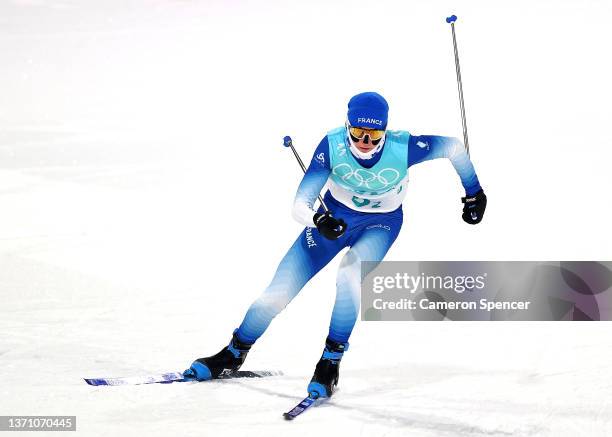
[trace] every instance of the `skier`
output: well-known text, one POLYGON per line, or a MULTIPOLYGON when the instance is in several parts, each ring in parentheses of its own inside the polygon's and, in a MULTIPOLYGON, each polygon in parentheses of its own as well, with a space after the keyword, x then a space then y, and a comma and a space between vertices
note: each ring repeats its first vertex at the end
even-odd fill
POLYGON ((466 193, 462 215, 463 221, 475 225, 482 220, 487 200, 463 143, 455 138, 429 135, 415 136, 406 131, 387 130, 388 104, 382 96, 374 92, 365 92, 350 98, 346 124, 332 130, 322 139, 298 188, 293 207, 293 218, 306 227, 281 261, 271 282, 258 299, 251 305, 228 345, 215 355, 195 360, 184 373, 185 377, 200 380, 215 379, 222 373, 239 369, 252 346, 268 327, 274 317, 296 296, 306 283, 345 247, 351 247, 341 261, 337 278, 337 293, 324 349, 307 389, 317 397, 330 397, 338 383, 340 362, 349 345, 348 341, 358 315, 360 301, 361 261, 381 261, 395 240, 401 228, 403 214, 401 205, 405 195, 409 169, 412 165, 436 158, 449 158, 458 174, 466 193), (323 199, 330 211, 313 210, 314 203, 326 183, 330 186, 323 199))

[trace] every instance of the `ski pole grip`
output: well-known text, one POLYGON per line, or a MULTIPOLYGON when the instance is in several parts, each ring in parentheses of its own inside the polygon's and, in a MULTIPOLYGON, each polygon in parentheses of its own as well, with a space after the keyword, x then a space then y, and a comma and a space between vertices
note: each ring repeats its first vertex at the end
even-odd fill
POLYGON ((283 145, 286 147, 291 147, 292 145, 292 140, 290 136, 285 136, 283 140, 283 145))
POLYGON ((453 23, 457 21, 457 16, 455 15, 451 15, 451 16, 446 18, 446 22, 450 24, 451 23, 453 23))

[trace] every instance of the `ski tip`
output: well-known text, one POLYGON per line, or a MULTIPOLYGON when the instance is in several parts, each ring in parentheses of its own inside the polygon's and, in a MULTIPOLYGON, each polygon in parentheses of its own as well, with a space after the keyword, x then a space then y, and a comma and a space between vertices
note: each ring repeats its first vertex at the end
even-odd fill
POLYGON ((309 396, 305 398, 297 405, 293 409, 288 412, 284 413, 283 416, 286 420, 292 420, 296 418, 313 405, 315 404, 316 399, 309 394, 309 396))
POLYGON ((446 22, 450 24, 451 23, 453 23, 457 21, 457 17, 456 15, 452 15, 446 18, 446 22))
POLYGON ((104 380, 100 379, 92 378, 82 378, 88 385, 92 386, 107 385, 107 384, 104 380))

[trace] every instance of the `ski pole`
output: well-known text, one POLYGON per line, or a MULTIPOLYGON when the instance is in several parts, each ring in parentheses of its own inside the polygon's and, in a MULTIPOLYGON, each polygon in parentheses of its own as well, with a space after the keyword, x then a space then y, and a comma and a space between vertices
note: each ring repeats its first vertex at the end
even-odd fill
POLYGON ((458 51, 456 38, 455 27, 455 23, 457 19, 457 15, 452 15, 446 18, 446 22, 451 25, 456 70, 457 81, 462 123, 464 141, 465 147, 469 157, 469 145, 468 138, 467 125, 465 111, 465 106, 463 94, 462 83, 458 51))
MULTIPOLYGON (((290 136, 285 136, 284 139, 284 143, 283 143, 285 147, 290 147, 292 151, 304 173, 306 173, 306 168, 298 153, 297 152, 292 143, 292 140, 290 136)), ((329 210, 325 204, 320 194, 319 194, 318 198, 325 212, 329 212, 329 210)))

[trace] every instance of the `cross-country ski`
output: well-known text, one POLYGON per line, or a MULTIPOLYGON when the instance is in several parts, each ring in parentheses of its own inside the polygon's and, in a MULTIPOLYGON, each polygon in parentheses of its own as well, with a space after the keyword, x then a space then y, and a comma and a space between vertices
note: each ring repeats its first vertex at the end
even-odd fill
MULTIPOLYGON (((132 385, 137 385, 159 383, 188 382, 194 382, 196 379, 185 377, 182 372, 170 372, 162 374, 142 376, 103 378, 83 378, 88 385, 97 386, 107 385, 109 386, 132 385)), ((283 375, 282 371, 243 371, 225 372, 216 379, 258 378, 283 375)))

